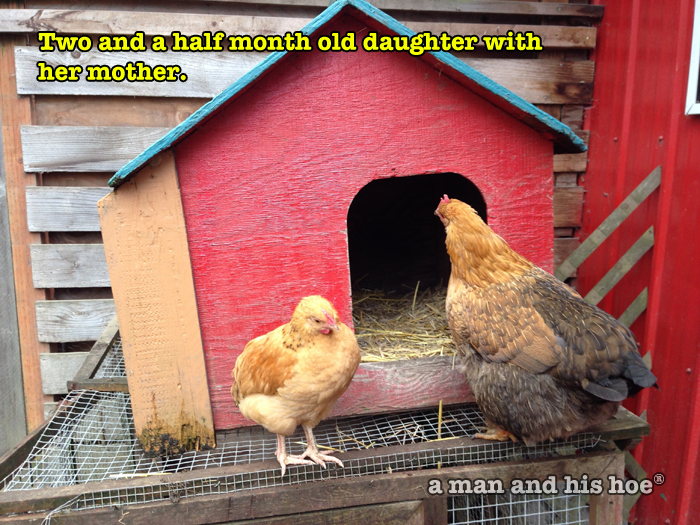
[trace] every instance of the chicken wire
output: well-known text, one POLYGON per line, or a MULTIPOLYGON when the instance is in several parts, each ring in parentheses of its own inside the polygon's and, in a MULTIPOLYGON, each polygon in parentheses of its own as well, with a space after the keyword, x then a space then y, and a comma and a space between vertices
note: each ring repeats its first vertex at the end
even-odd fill
MULTIPOLYGON (((569 455, 595 446, 601 438, 592 434, 578 434, 565 442, 555 441, 529 447, 511 442, 491 442, 475 445, 401 453, 390 453, 358 459, 343 459, 345 467, 324 469, 316 465, 289 466, 285 477, 281 479, 279 467, 221 477, 207 477, 206 468, 254 463, 275 458, 276 436, 257 426, 218 434, 216 449, 192 452, 170 457, 148 457, 135 437, 129 394, 81 390, 69 392, 24 463, 0 483, 5 491, 61 486, 116 479, 153 476, 183 471, 202 470, 202 477, 184 482, 172 483, 160 479, 154 483, 144 480, 143 486, 100 492, 85 493, 55 511, 89 509, 160 501, 298 484, 330 479, 430 468, 520 460, 569 455)), ((485 421, 475 405, 446 406, 440 421, 435 408, 406 413, 369 416, 324 421, 313 430, 320 449, 342 452, 360 449, 366 450, 452 438, 472 436, 485 427, 485 421)), ((125 373, 120 340, 108 352, 95 377, 123 377, 125 373)), ((303 431, 299 428, 294 435, 287 437, 287 446, 291 454, 301 454, 306 447, 303 431)), ((463 523, 501 523, 485 521, 467 521, 463 523)), ((451 515, 460 516, 456 506, 451 515)))
MULTIPOLYGON (((448 497, 448 524, 457 525, 587 525, 589 521, 588 496, 580 494, 575 495, 515 494, 507 490, 505 494, 493 494, 487 495, 473 494, 448 497)), ((560 494, 564 485, 558 487, 560 494)))

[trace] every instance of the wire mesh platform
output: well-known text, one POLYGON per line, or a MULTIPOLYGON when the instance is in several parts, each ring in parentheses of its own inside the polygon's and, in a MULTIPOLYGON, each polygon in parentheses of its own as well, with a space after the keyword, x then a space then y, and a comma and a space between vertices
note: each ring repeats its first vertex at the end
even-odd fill
POLYGON ((448 497, 448 523, 452 525, 587 525, 589 521, 589 515, 588 498, 582 495, 542 495, 530 494, 516 495, 507 490, 506 494, 480 495, 473 494, 448 497))
MULTIPOLYGON (((102 481, 144 477, 144 484, 118 490, 86 492, 55 511, 90 509, 152 502, 306 483, 323 480, 434 468, 572 455, 597 445, 601 437, 591 434, 579 434, 565 442, 557 441, 529 447, 508 441, 449 447, 449 439, 470 437, 485 427, 485 421, 475 405, 447 406, 440 419, 436 408, 407 413, 369 416, 324 421, 313 430, 320 449, 347 452, 354 450, 378 451, 368 457, 344 459, 345 468, 322 469, 318 466, 291 466, 283 479, 278 468, 263 470, 248 469, 244 472, 222 477, 211 477, 205 470, 217 467, 253 464, 275 458, 276 437, 258 426, 217 434, 217 447, 213 450, 192 452, 170 457, 147 457, 135 436, 129 393, 77 390, 70 393, 62 403, 24 463, 0 483, 1 490, 12 491, 71 485, 102 481), (148 476, 202 470, 202 476, 179 483, 162 482, 148 476), (435 442, 437 447, 408 453, 394 452, 388 447, 435 442)), ((536 521, 523 521, 535 504, 557 509, 556 502, 549 497, 539 503, 509 493, 508 500, 476 503, 459 497, 451 498, 450 514, 452 523, 540 523, 536 521), (478 507, 483 509, 477 513, 471 512, 478 507), (488 505, 498 509, 491 512, 488 505), (508 514, 510 521, 502 521, 508 514)), ((125 371, 120 340, 107 353, 95 376, 103 378, 124 377, 125 371)), ((294 435, 287 437, 287 445, 291 454, 301 454, 306 447, 303 431, 299 428, 294 435)), ((567 500, 565 512, 556 511, 556 516, 571 516, 586 505, 567 500)), ((581 521, 548 520, 541 523, 585 523, 581 521)))

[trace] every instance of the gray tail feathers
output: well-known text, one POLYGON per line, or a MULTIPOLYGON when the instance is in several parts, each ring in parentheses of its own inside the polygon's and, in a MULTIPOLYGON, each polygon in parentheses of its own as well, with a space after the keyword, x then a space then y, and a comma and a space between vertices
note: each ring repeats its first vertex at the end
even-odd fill
POLYGON ((655 386, 658 390, 657 379, 654 375, 647 367, 637 352, 629 352, 625 368, 622 377, 605 378, 595 382, 587 382, 584 387, 586 391, 601 399, 608 401, 620 402, 628 397, 636 395, 641 389, 655 386))
POLYGON ((623 374, 625 378, 630 380, 637 386, 641 388, 646 388, 656 386, 657 380, 656 376, 651 372, 643 361, 640 355, 636 352, 630 352, 626 368, 623 374))

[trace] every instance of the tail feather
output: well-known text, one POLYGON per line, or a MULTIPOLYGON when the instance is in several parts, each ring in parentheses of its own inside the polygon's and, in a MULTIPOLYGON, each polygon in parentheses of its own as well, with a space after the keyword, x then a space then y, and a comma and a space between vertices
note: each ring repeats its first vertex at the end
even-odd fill
POLYGON ((657 379, 655 375, 649 370, 639 354, 635 352, 631 352, 626 368, 623 374, 626 378, 632 381, 636 385, 642 388, 652 387, 656 385, 657 379))

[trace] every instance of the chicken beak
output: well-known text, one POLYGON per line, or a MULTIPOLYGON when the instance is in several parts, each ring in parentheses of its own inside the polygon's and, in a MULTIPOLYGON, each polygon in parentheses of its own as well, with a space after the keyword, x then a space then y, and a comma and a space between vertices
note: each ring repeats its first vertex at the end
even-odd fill
POLYGON ((339 332, 339 329, 333 318, 324 310, 322 310, 328 321, 327 328, 330 330, 334 330, 335 332, 339 332))

